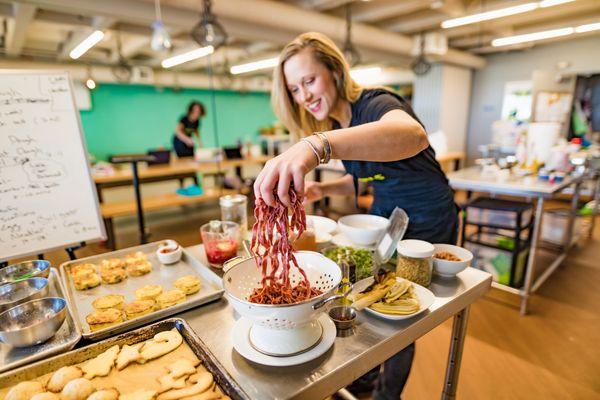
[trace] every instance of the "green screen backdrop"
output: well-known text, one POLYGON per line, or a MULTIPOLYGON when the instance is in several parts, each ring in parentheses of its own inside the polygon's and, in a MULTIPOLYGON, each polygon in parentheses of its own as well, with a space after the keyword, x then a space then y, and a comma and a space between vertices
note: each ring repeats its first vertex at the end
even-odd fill
MULTIPOLYGON (((92 109, 81 111, 82 124, 89 152, 98 160, 106 160, 110 155, 124 153, 144 153, 149 149, 161 147, 172 148, 171 142, 175 127, 180 117, 185 115, 188 103, 194 99, 204 103, 207 112, 205 117, 201 119, 200 134, 205 147, 215 147, 213 116, 213 109, 209 90, 160 88, 152 86, 115 84, 101 84, 91 93, 92 109)), ((270 106, 270 98, 268 93, 258 92, 240 92, 220 90, 215 92, 219 141, 222 146, 233 146, 238 139, 244 142, 250 140, 255 141, 260 127, 273 124, 276 118, 270 106)))

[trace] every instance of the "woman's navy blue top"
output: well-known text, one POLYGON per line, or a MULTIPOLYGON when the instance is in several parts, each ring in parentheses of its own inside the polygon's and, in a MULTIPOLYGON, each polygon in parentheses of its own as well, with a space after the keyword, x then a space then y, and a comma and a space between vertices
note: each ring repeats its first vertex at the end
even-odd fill
MULTIPOLYGON (((370 213, 388 218, 396 206, 406 210, 410 220, 405 238, 419 239, 437 243, 455 243, 458 229, 457 208, 453 199, 453 192, 444 173, 436 159, 434 149, 430 146, 413 157, 396 161, 382 162, 343 160, 345 170, 353 176, 356 189, 359 181, 366 181, 372 185, 374 192, 374 200, 370 213)), ((399 96, 383 89, 365 89, 357 101, 351 104, 352 114, 350 127, 356 126, 380 120, 383 115, 392 110, 397 109, 405 111, 422 125, 407 102, 399 96)), ((340 125, 334 121, 334 129, 339 129, 340 125)))

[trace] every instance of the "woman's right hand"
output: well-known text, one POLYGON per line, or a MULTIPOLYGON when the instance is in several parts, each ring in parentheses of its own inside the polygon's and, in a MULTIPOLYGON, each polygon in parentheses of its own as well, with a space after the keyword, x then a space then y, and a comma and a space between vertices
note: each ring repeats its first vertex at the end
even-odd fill
POLYGON ((305 184, 304 200, 304 204, 315 202, 321 200, 325 196, 323 188, 322 183, 314 181, 307 181, 305 184))

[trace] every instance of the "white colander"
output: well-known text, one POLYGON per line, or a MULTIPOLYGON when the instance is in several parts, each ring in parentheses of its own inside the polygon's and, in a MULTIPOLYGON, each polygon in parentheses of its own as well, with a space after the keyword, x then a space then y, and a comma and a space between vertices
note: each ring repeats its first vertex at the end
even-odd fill
MULTIPOLYGON (((250 332, 250 342, 258 350, 266 354, 278 356, 287 356, 305 351, 311 348, 319 342, 322 332, 322 328, 317 320, 319 314, 325 304, 343 296, 333 294, 341 287, 340 283, 342 278, 341 270, 336 263, 319 253, 308 251, 293 252, 300 267, 304 270, 311 285, 321 291, 320 295, 294 304, 278 305, 258 304, 249 302, 248 298, 255 288, 261 287, 262 274, 253 257, 234 263, 223 275, 224 289, 234 309, 242 316, 250 319, 254 322, 250 332)), ((304 279, 297 269, 293 267, 290 272, 290 276, 293 287, 304 279)))

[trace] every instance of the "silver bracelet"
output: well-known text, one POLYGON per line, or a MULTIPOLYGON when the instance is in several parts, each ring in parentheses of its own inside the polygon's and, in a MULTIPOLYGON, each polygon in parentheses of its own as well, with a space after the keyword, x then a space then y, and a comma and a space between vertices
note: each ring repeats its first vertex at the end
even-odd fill
POLYGON ((307 138, 302 138, 301 141, 307 143, 314 154, 317 160, 317 164, 319 164, 321 160, 320 158, 317 150, 313 143, 307 138))

